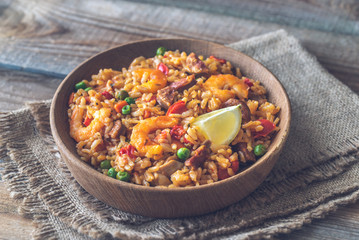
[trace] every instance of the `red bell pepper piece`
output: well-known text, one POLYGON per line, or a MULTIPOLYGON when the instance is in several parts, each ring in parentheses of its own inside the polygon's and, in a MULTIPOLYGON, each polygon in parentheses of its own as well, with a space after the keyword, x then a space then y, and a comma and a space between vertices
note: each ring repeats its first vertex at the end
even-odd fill
POLYGON ((166 76, 168 74, 169 70, 167 66, 163 63, 160 63, 157 68, 159 70, 165 74, 166 76))
POLYGON ((120 156, 121 155, 125 154, 129 156, 131 158, 135 158, 136 156, 135 157, 134 152, 136 149, 131 145, 129 145, 126 147, 121 148, 118 152, 120 156))
MULTIPOLYGON (((218 178, 221 180, 231 177, 230 176, 228 173, 227 169, 218 169, 218 178)), ((237 173, 239 169, 239 161, 237 160, 238 161, 234 161, 231 163, 231 167, 234 173, 237 173)))
POLYGON ((246 84, 250 87, 254 86, 253 85, 253 83, 247 78, 244 79, 245 84, 246 84))
POLYGON ((110 99, 114 97, 107 91, 103 91, 105 92, 102 92, 102 94, 106 99, 110 99))
POLYGON ((222 64, 225 64, 226 62, 226 60, 225 59, 217 58, 213 56, 208 57, 211 59, 214 59, 222 64))
POLYGON ((263 130, 262 130, 258 132, 254 132, 254 138, 263 137, 261 136, 266 136, 273 131, 276 127, 276 125, 270 121, 265 119, 260 119, 257 121, 260 121, 262 126, 263 126, 263 130))
POLYGON ((175 139, 180 140, 180 139, 186 132, 183 128, 183 127, 179 125, 175 125, 170 131, 171 138, 172 136, 175 139))
POLYGON ((166 116, 169 116, 169 114, 180 114, 186 111, 187 110, 186 103, 183 101, 179 101, 170 106, 166 114, 166 116))
POLYGON ((92 121, 92 119, 87 116, 86 117, 83 123, 86 127, 89 126, 92 121))

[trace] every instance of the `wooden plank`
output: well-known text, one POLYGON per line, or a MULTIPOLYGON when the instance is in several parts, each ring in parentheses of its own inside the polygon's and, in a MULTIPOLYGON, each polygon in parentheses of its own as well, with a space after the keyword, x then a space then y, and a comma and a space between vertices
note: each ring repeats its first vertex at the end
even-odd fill
POLYGON ((319 240, 330 239, 359 239, 359 226, 358 222, 359 216, 359 201, 358 203, 349 205, 344 207, 340 207, 337 211, 327 216, 323 219, 315 220, 310 224, 304 225, 304 227, 291 233, 289 238, 287 234, 283 234, 279 236, 279 239, 290 239, 296 240, 307 239, 319 240))
POLYGON ((17 212, 18 204, 10 198, 9 192, 7 192, 5 185, 1 180, 0 183, 0 239, 29 239, 32 232, 35 228, 31 220, 23 217, 17 212))
MULTIPOLYGON (((68 0, 37 3, 33 1, 20 0, 20 2, 11 2, 2 8, 0 19, 0 64, 38 72, 49 73, 53 75, 65 75, 86 58, 100 51, 119 44, 135 40, 158 37, 182 37, 203 39, 223 43, 228 43, 276 30, 282 28, 286 29, 289 33, 300 39, 305 48, 317 57, 324 67, 358 93, 359 65, 359 37, 312 30, 267 22, 261 22, 234 17, 179 8, 121 1, 114 2, 110 1, 99 2, 94 0, 73 2, 68 0)), ((337 15, 344 15, 349 18, 353 13, 349 11, 344 11, 337 15)))
MULTIPOLYGON (((6 111, 15 110, 23 107, 25 101, 42 100, 51 99, 57 87, 60 83, 62 79, 22 71, 0 68, 0 107, 1 111, 6 111)), ((31 220, 22 216, 18 212, 19 202, 12 200, 2 179, 0 181, 0 239, 30 239, 31 234, 35 230, 35 226, 31 220)))
POLYGON ((314 0, 310 1, 298 0, 281 1, 275 0, 268 0, 264 2, 260 0, 243 0, 239 1, 233 0, 223 0, 219 1, 213 0, 202 0, 198 1, 184 0, 180 1, 172 0, 135 0, 135 2, 183 8, 184 9, 202 11, 213 14, 217 14, 264 22, 268 22, 295 27, 310 29, 327 32, 354 35, 359 35, 359 29, 357 10, 359 6, 359 2, 347 1, 324 1, 314 0))
POLYGON ((24 102, 29 101, 51 99, 54 93, 61 81, 61 79, 37 74, 0 68, 0 107, 1 111, 6 111, 18 109, 24 106, 24 102))

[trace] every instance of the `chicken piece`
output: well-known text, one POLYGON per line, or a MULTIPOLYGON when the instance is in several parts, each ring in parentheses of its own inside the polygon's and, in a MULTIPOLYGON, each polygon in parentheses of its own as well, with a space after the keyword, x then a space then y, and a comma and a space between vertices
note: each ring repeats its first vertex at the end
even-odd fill
POLYGON ((184 165, 183 163, 175 160, 171 160, 161 166, 159 168, 158 172, 168 177, 169 177, 175 172, 183 167, 184 165))
POLYGON ((171 184, 171 182, 168 177, 164 175, 159 173, 157 178, 151 182, 154 186, 167 186, 171 184))

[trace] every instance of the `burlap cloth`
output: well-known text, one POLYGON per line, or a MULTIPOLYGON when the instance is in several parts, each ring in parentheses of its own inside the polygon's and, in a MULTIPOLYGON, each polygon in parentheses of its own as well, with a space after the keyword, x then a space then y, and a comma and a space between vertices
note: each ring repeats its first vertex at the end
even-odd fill
POLYGON ((263 184, 253 193, 241 201, 220 211, 199 217, 175 219, 154 219, 122 212, 104 204, 85 192, 72 177, 56 150, 49 128, 49 101, 31 103, 25 108, 14 112, 1 114, 0 119, 0 156, 3 161, 3 179, 7 184, 12 197, 20 201, 20 212, 33 219, 38 226, 33 238, 86 239, 90 238, 153 239, 189 238, 196 239, 219 238, 264 238, 296 229, 316 218, 321 217, 340 206, 359 199, 359 97, 332 76, 318 64, 315 58, 311 56, 299 45, 298 41, 282 30, 268 34, 229 45, 258 60, 277 76, 288 92, 292 105, 292 125, 288 141, 278 162, 263 184))

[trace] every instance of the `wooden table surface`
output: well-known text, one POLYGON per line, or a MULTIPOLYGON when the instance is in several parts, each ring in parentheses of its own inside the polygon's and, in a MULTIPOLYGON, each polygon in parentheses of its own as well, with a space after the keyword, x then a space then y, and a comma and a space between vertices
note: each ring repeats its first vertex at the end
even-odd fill
MULTIPOLYGON (((164 37, 181 37, 202 39, 226 44, 280 29, 284 29, 300 40, 303 46, 331 73, 355 92, 359 94, 359 1, 322 0, 301 1, 287 0, 246 0, 242 1, 228 0, 171 1, 161 0, 112 1, 81 0, 77 1, 67 0, 56 1, 2 0, 0 4, 0 110, 5 111, 20 109, 26 101, 47 99, 51 98, 62 78, 81 61, 98 52, 119 44, 142 39, 164 37)), ((323 218, 306 225, 301 229, 277 237, 281 239, 359 239, 359 202, 351 205, 341 207, 336 211, 323 218)), ((11 199, 3 181, 0 181, 0 239, 29 239, 34 227, 31 221, 17 213, 18 204, 11 199)))

